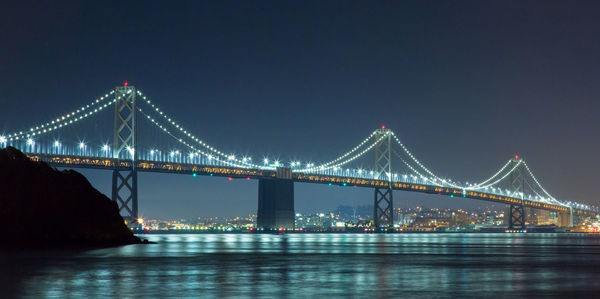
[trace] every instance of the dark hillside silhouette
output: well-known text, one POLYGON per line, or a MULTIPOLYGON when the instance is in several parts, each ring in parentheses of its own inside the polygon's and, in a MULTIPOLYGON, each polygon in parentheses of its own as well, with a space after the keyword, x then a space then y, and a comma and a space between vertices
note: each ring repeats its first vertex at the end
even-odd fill
POLYGON ((0 246, 34 247, 57 246, 112 246, 128 244, 142 243, 126 226, 118 210, 117 204, 95 189, 84 176, 73 170, 60 171, 49 167, 46 163, 32 161, 21 152, 13 147, 8 147, 0 151, 0 246))

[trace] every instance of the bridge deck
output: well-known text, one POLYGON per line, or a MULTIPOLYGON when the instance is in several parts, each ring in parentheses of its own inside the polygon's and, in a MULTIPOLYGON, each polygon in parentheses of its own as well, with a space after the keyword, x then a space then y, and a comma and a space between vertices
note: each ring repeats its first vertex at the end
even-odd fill
MULTIPOLYGON (((238 178, 263 179, 276 177, 276 171, 257 169, 247 169, 224 166, 204 165, 137 160, 137 170, 141 172, 150 172, 205 175, 238 178)), ((449 188, 423 184, 399 182, 392 182, 392 188, 396 190, 461 197, 506 204, 521 203, 521 199, 512 197, 474 191, 465 191, 461 189, 449 188)), ((103 169, 110 170, 117 168, 122 169, 132 168, 131 161, 119 161, 115 159, 71 156, 28 154, 31 159, 37 161, 43 161, 54 167, 103 169)), ((388 186, 389 182, 381 180, 314 174, 294 173, 292 179, 297 182, 327 184, 373 188, 384 187, 388 186)), ((524 205, 528 207, 559 212, 568 212, 568 208, 560 205, 524 200, 524 205)), ((584 215, 595 215, 594 212, 578 209, 573 209, 573 213, 584 215)))

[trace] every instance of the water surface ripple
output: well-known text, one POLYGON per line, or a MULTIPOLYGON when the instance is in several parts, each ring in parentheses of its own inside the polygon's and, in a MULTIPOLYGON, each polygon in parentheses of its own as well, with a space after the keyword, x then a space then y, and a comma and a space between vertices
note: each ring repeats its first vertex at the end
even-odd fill
POLYGON ((105 298, 110 297, 203 297, 236 298, 272 297, 285 298, 362 297, 400 297, 475 298, 488 297, 503 298, 526 297, 598 297, 600 289, 600 237, 596 235, 574 234, 291 234, 284 235, 238 234, 199 234, 181 235, 143 235, 158 244, 128 246, 86 251, 54 251, 0 252, 0 271, 3 297, 105 298))

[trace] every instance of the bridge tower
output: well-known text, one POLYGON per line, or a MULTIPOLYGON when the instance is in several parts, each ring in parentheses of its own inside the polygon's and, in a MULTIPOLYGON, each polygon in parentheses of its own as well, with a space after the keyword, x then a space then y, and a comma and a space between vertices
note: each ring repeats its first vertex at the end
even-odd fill
POLYGON ((393 227, 393 207, 391 167, 391 131, 383 127, 380 129, 376 130, 375 137, 376 140, 380 140, 375 146, 375 178, 381 180, 387 181, 386 186, 377 187, 374 191, 374 224, 376 229, 383 227, 393 227))
POLYGON ((136 221, 138 217, 138 194, 136 162, 137 129, 136 110, 136 87, 125 84, 124 86, 115 87, 114 137, 112 150, 113 158, 116 159, 112 180, 112 200, 116 202, 123 217, 131 223, 136 221))
MULTIPOLYGON (((521 203, 516 203, 510 204, 508 221, 509 220, 508 230, 516 230, 520 231, 526 229, 525 217, 524 196, 525 191, 524 184, 524 177, 521 166, 519 166, 510 174, 509 179, 509 190, 512 192, 516 192, 521 198, 521 203)), ((517 155, 511 160, 514 166, 521 161, 517 155)))

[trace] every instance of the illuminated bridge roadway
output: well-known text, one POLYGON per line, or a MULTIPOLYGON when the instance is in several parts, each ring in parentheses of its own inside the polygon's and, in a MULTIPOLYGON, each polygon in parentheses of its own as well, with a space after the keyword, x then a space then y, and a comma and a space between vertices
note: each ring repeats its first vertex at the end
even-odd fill
POLYGON ((264 158, 259 164, 248 157, 222 152, 199 139, 159 108, 135 87, 125 84, 84 106, 44 123, 40 123, 27 130, 6 134, 0 133, 0 147, 13 146, 24 152, 34 161, 43 161, 55 167, 105 169, 113 172, 112 199, 117 202, 122 214, 131 220, 138 217, 137 172, 157 172, 179 174, 227 177, 231 179, 259 179, 257 224, 259 228, 274 229, 281 227, 292 229, 294 225, 294 182, 313 183, 374 189, 374 222, 377 227, 389 227, 393 225, 393 190, 407 191, 481 200, 505 204, 509 207, 509 230, 526 230, 525 208, 549 210, 572 223, 575 217, 597 217, 599 210, 595 207, 570 201, 559 201, 544 188, 523 159, 517 156, 510 159, 492 176, 478 183, 463 183, 440 177, 419 161, 390 129, 383 127, 374 131, 365 139, 349 151, 328 162, 320 163, 307 163, 292 161, 285 163, 264 158), (93 145, 78 141, 69 143, 64 141, 69 128, 78 127, 106 111, 113 109, 112 143, 93 145), (153 128, 173 143, 167 146, 159 144, 139 144, 139 131, 148 127, 153 128), (368 168, 359 168, 354 165, 362 159, 374 164, 368 168), (179 145, 183 150, 172 150, 172 144, 179 145), (159 150, 168 146, 171 150, 159 150))

